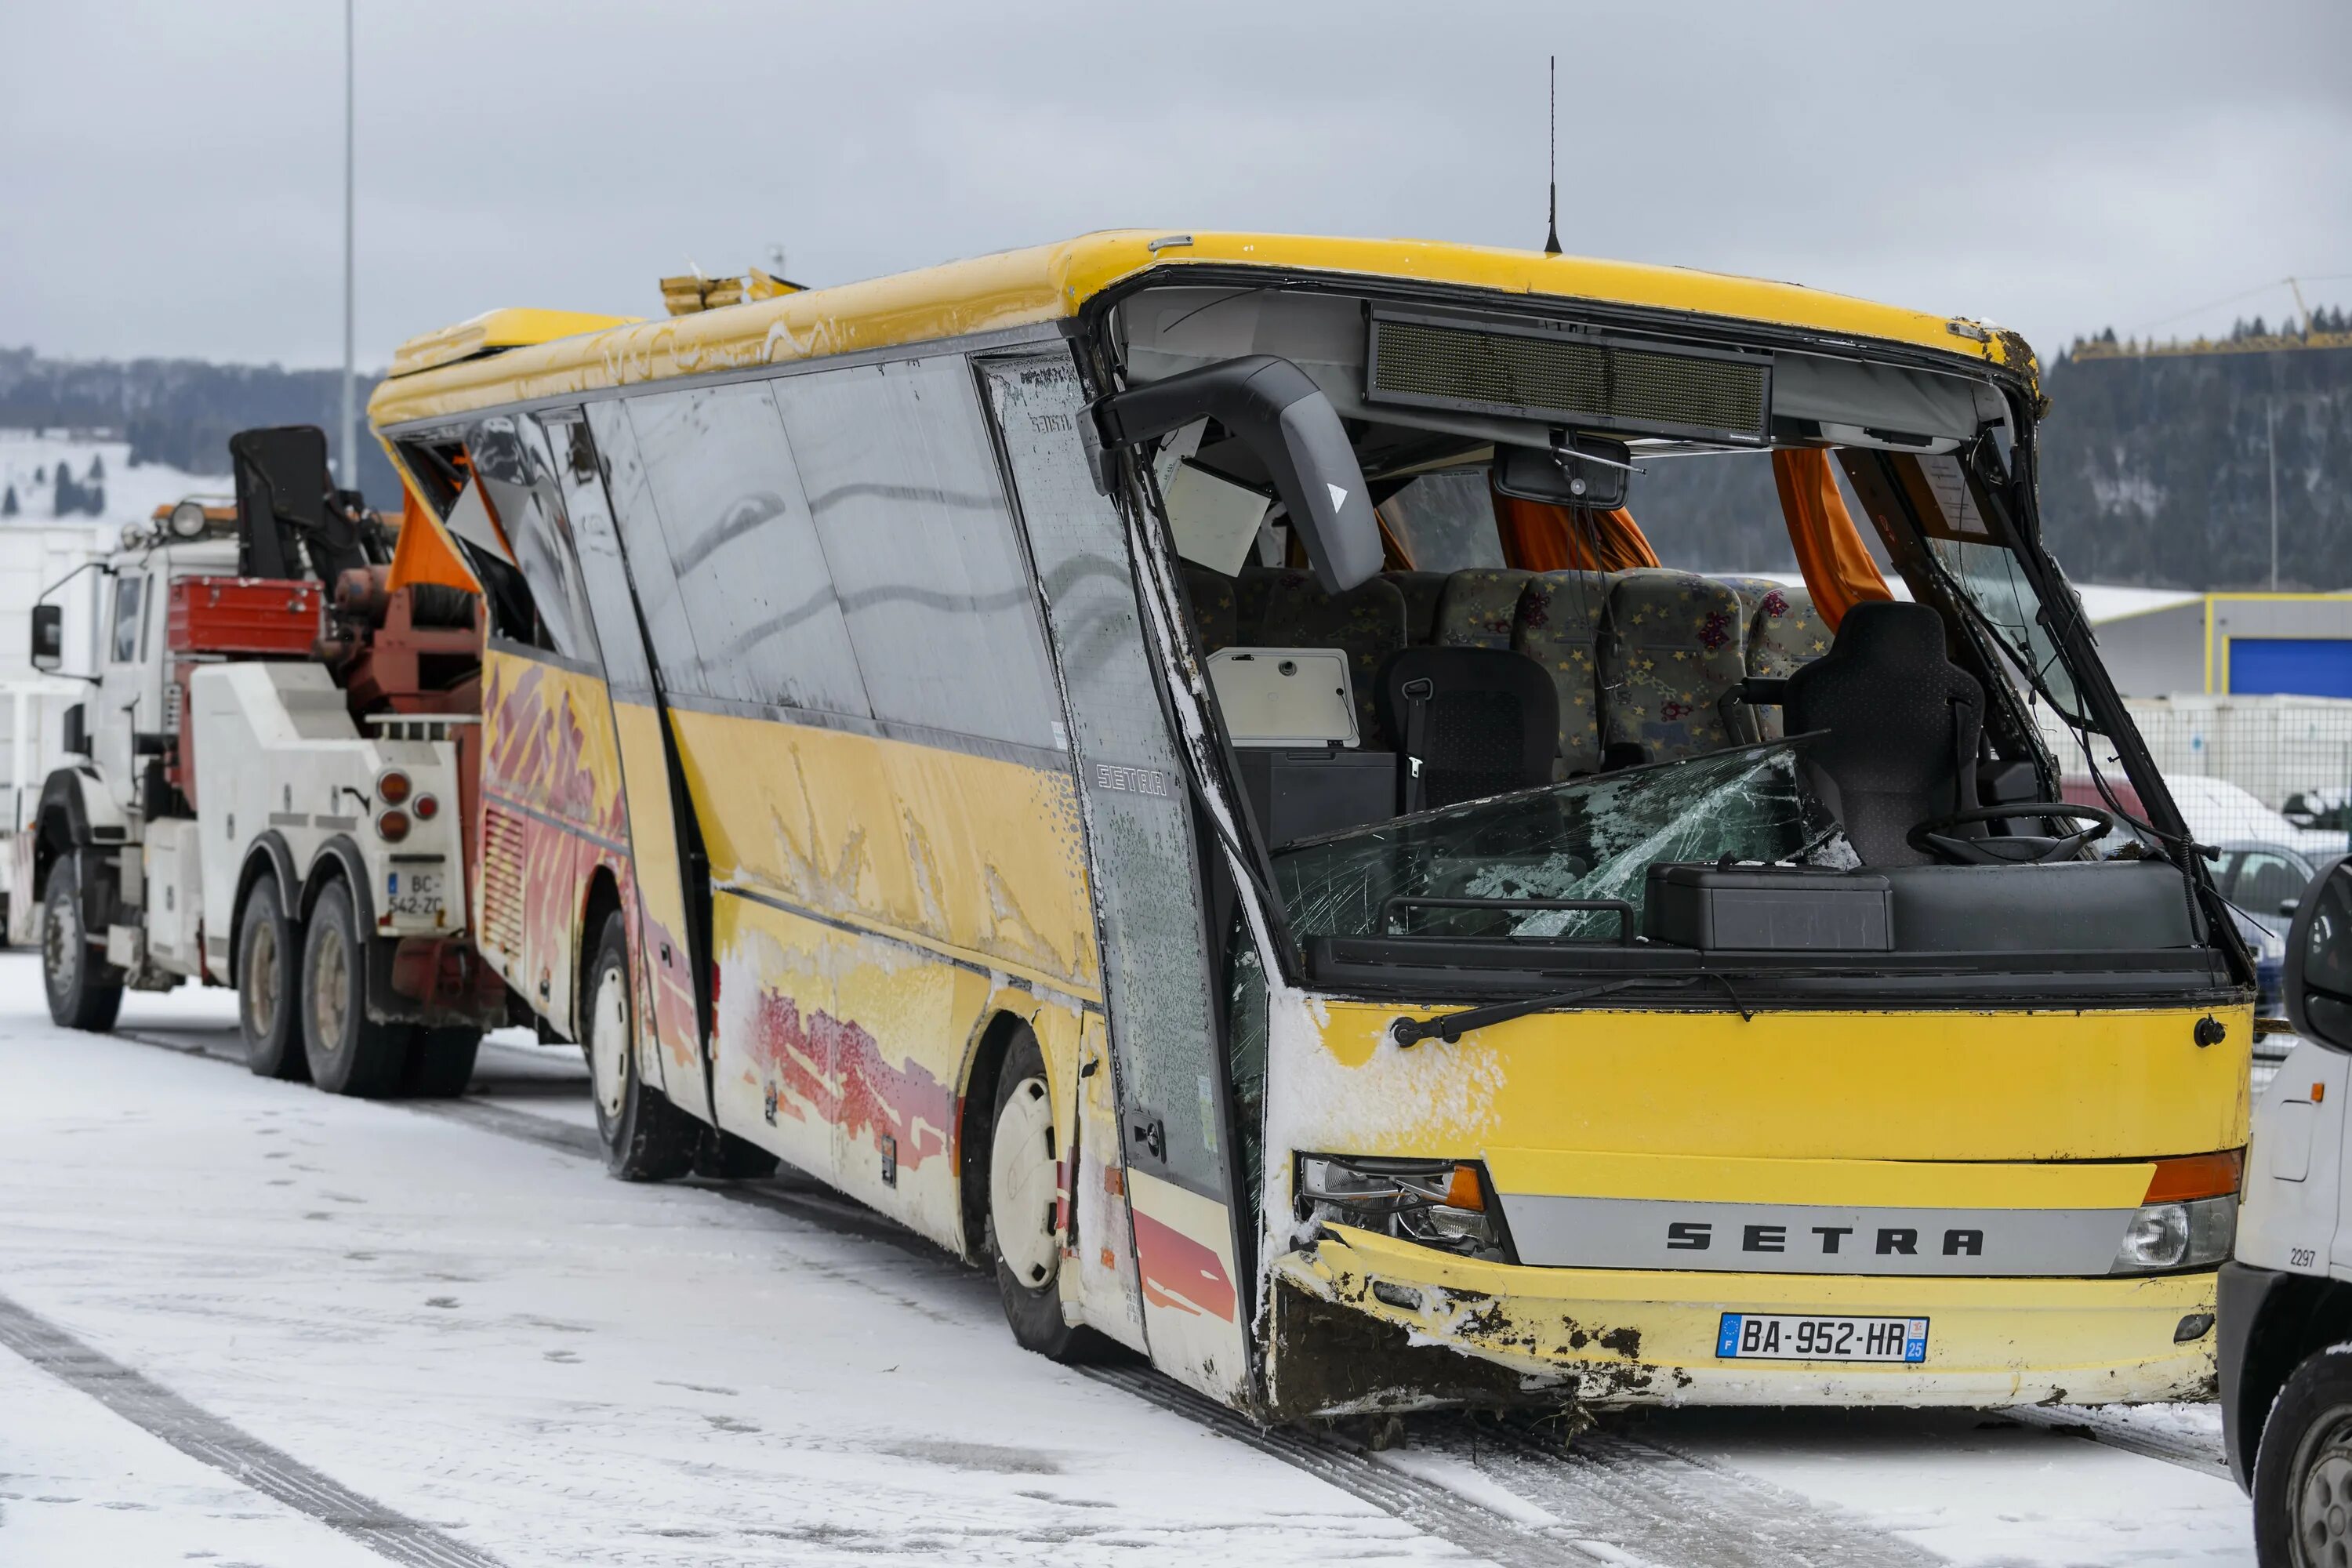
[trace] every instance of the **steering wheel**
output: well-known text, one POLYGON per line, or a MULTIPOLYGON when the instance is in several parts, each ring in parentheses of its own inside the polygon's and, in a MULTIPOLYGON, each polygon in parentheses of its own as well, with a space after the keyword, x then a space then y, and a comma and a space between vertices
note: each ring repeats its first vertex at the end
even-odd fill
POLYGON ((2068 803, 2032 802, 1981 807, 1915 826, 1906 836, 1911 848, 1958 863, 1974 865, 2046 864, 2072 858, 2084 847, 2121 826, 2116 815, 2102 808, 2068 803), (1976 824, 2023 818, 2053 816, 2090 821, 2092 826, 2075 833, 2053 838, 2020 836, 1970 839, 1953 836, 1949 830, 1976 824))

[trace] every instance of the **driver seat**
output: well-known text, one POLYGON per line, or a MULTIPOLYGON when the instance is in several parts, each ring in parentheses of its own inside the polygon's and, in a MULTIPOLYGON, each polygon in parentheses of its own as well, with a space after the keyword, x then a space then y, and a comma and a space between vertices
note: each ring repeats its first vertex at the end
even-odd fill
POLYGON ((1843 824, 1848 838, 1865 865, 1899 866, 1934 863, 1906 841, 1913 826, 1977 807, 1974 774, 1985 700, 1979 681, 1947 659, 1944 621, 1933 607, 1908 602, 1864 602, 1847 610, 1830 651, 1788 678, 1783 711, 1790 736, 1826 731, 1802 747, 1801 764, 1821 801, 1843 824))

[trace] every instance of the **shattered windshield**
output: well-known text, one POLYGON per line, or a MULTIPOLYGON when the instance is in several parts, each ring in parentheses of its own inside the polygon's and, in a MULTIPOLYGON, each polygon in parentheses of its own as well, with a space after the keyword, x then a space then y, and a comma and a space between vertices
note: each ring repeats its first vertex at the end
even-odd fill
POLYGON ((2075 685, 2042 616, 2043 605, 2012 549, 1997 540, 1958 459, 1947 455, 1916 459, 1939 515, 1927 519, 1925 543, 1937 564, 1971 606, 1993 638, 2052 703, 2066 715, 2081 717, 2082 706, 2075 685))
POLYGON ((1834 820, 1804 786, 1797 763, 1799 743, 1780 741, 1456 805, 1277 850, 1273 856, 1278 886, 1297 937, 1409 935, 1615 940, 1622 919, 1640 931, 1648 868, 1669 862, 1801 860, 1828 866, 1856 864, 1834 820), (1631 911, 1509 908, 1512 903, 1622 900, 1631 911), (1500 907, 1458 908, 1423 900, 1500 900, 1500 907))

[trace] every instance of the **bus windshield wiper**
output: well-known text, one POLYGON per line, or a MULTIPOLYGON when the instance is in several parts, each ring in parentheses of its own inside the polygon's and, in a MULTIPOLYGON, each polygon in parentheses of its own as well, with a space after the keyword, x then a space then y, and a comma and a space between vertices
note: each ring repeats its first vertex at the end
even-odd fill
POLYGON ((1510 1021, 1529 1015, 1638 987, 1684 989, 1708 980, 1720 984, 1744 1022, 1753 1021, 1754 1012, 1746 1005, 1727 975, 1709 971, 1683 978, 1669 980, 1645 976, 1612 981, 1565 993, 1520 998, 1418 1020, 1400 1016, 1391 1022, 1391 1034, 1400 1046, 1409 1047, 1424 1039, 1436 1038, 1453 1045, 1465 1033, 1510 1021))

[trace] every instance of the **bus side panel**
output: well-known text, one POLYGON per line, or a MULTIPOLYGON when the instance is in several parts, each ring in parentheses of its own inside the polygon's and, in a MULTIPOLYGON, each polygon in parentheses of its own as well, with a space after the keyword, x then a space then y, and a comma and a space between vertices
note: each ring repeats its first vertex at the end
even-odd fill
POLYGON ((614 872, 625 910, 635 910, 635 891, 611 706, 602 679, 493 646, 484 658, 483 854, 475 907, 481 911, 477 943, 508 983, 554 1028, 574 1037, 579 931, 589 879, 600 866, 614 872))
POLYGON ((803 1172, 831 1181, 835 1173, 833 1122, 837 1100, 835 1058, 840 1027, 832 975, 850 955, 854 939, 836 929, 722 889, 712 900, 712 944, 718 985, 713 1048, 713 1108, 717 1125, 774 1153, 803 1172))
POLYGON ((1077 1263, 1078 1295, 1087 1322, 1137 1352, 1147 1352, 1142 1296, 1127 1198, 1128 1173, 1120 1150, 1120 1132, 1114 1075, 1106 1069, 1108 1045, 1102 1014, 1088 1010, 1080 1051, 1081 1068, 1076 1159, 1068 1181, 1072 1231, 1065 1253, 1077 1263))
POLYGON ((700 1101, 700 1044, 687 913, 675 821, 666 781, 668 775, 659 710, 648 704, 615 700, 612 709, 625 779, 654 782, 654 787, 640 786, 627 795, 627 817, 638 912, 638 938, 646 993, 639 1009, 641 1037, 649 1037, 665 1068, 663 1080, 672 1098, 691 1105, 700 1101))

